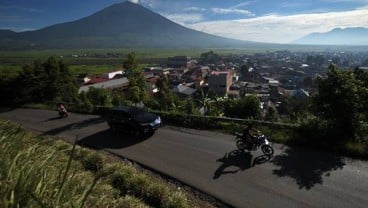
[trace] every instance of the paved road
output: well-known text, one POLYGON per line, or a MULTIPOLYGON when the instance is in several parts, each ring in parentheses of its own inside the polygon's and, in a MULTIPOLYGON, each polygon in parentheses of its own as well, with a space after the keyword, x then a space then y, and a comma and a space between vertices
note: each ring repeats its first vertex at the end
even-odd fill
POLYGON ((234 136, 206 131, 200 131, 170 127, 162 127, 150 138, 138 140, 122 134, 118 135, 112 133, 102 118, 90 115, 72 114, 70 118, 64 119, 56 119, 56 112, 40 110, 17 109, 0 114, 0 118, 16 121, 31 129, 41 131, 45 134, 59 136, 71 141, 78 135, 81 139, 81 143, 90 145, 110 151, 136 161, 180 180, 214 196, 235 207, 348 207, 368 207, 368 162, 344 158, 337 155, 310 150, 292 148, 275 145, 275 156, 271 159, 262 157, 261 152, 252 152, 252 154, 238 152, 233 141, 234 136))

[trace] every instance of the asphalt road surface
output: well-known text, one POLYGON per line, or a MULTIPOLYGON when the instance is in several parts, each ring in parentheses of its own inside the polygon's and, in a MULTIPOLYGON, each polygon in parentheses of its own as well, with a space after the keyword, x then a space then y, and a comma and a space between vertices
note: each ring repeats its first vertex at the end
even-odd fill
POLYGON ((178 128, 166 126, 159 129, 153 136, 143 139, 136 139, 131 136, 122 134, 116 134, 110 131, 106 122, 99 116, 75 114, 71 114, 69 118, 58 120, 56 111, 33 110, 27 109, 16 109, 6 112, 0 113, 0 118, 20 122, 24 127, 73 141, 78 134, 81 144, 93 146, 98 149, 104 149, 138 162, 144 165, 175 178, 187 184, 197 188, 235 207, 345 207, 368 207, 368 162, 350 159, 333 154, 302 148, 292 148, 280 145, 275 145, 275 156, 268 159, 259 152, 246 153, 237 151, 234 141, 234 136, 212 132, 178 128))

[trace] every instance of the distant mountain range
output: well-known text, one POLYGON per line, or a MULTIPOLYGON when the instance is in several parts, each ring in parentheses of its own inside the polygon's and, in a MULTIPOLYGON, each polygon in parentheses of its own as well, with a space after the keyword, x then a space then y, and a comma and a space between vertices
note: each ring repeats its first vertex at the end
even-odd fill
POLYGON ((355 28, 349 28, 343 29, 337 28, 325 33, 313 33, 303 37, 293 42, 293 43, 298 44, 321 45, 368 45, 368 28, 357 27, 355 28))
POLYGON ((189 29, 173 22, 162 16, 149 10, 143 6, 126 1, 126 2, 115 4, 87 17, 75 21, 53 25, 39 30, 22 32, 14 32, 10 30, 0 30, 0 48, 5 49, 47 49, 54 48, 58 49, 65 48, 120 48, 124 47, 135 48, 194 48, 219 48, 248 46, 256 43, 225 38, 189 29))

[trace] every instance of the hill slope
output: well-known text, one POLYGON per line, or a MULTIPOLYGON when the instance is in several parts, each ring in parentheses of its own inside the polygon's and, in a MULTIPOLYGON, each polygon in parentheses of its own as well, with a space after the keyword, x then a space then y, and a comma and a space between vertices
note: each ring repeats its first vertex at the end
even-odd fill
POLYGON ((173 22, 156 13, 155 13, 140 5, 128 2, 115 4, 87 17, 75 21, 53 25, 39 30, 15 33, 11 31, 5 30, 0 31, 0 47, 4 49, 55 48, 107 48, 112 47, 116 48, 121 47, 183 47, 187 48, 192 47, 237 47, 251 43, 249 42, 229 39, 220 37, 189 29, 173 22))
POLYGON ((368 45, 368 28, 357 27, 355 28, 349 28, 343 29, 337 28, 330 31, 326 33, 313 33, 295 41, 292 43, 301 44, 326 45, 368 45))

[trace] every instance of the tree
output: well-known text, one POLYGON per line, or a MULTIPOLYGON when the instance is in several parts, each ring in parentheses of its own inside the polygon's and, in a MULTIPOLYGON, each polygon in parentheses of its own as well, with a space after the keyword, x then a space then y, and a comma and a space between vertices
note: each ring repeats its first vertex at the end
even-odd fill
POLYGON ((136 61, 135 53, 133 52, 131 52, 127 54, 126 58, 123 62, 123 68, 124 68, 129 71, 133 69, 134 69, 138 68, 139 64, 137 60, 136 61))
POLYGON ((123 64, 124 68, 128 70, 128 77, 129 83, 128 96, 127 94, 128 99, 137 104, 138 103, 143 102, 143 103, 147 100, 148 92, 147 94, 146 83, 143 73, 142 72, 138 67, 139 65, 134 53, 129 53, 126 59, 123 64))
POLYGON ((256 119, 260 118, 262 114, 261 105, 259 98, 254 95, 250 95, 252 96, 248 96, 241 99, 241 108, 242 112, 241 116, 247 118, 251 118, 256 119))
POLYGON ((169 86, 169 82, 166 75, 165 74, 161 74, 160 80, 158 81, 157 86, 159 90, 155 95, 155 97, 158 101, 160 110, 167 111, 171 108, 175 106, 176 95, 172 92, 170 91, 169 86))
POLYGON ((57 60, 55 57, 51 57, 43 63, 39 60, 34 61, 33 64, 24 66, 22 71, 19 74, 15 81, 19 87, 15 89, 17 95, 15 98, 18 103, 37 102, 44 102, 58 100, 64 102, 75 102, 78 98, 78 89, 76 81, 72 76, 67 67, 61 60, 57 60))
POLYGON ((217 63, 220 59, 220 56, 212 51, 208 51, 210 52, 207 52, 200 54, 200 59, 203 64, 213 64, 217 63))
POLYGON ((0 71, 0 93, 2 96, 1 103, 0 101, 0 106, 6 106, 13 105, 15 101, 15 94, 17 88, 17 84, 14 77, 8 76, 0 71))
POLYGON ((313 87, 314 83, 314 81, 312 77, 308 76, 309 77, 305 77, 301 83, 302 87, 309 88, 313 87))
POLYGON ((266 113, 265 118, 266 120, 273 121, 277 121, 278 119, 278 113, 275 107, 271 106, 269 106, 266 113))
POLYGON ((111 106, 112 104, 112 98, 111 93, 108 89, 100 88, 90 87, 87 93, 86 93, 88 98, 92 103, 95 106, 111 106))
POLYGON ((94 108, 93 104, 85 92, 81 92, 79 95, 79 101, 77 106, 77 110, 80 112, 82 112, 91 113, 93 110, 93 106, 94 108))
POLYGON ((251 118, 255 119, 259 118, 262 114, 260 101, 256 96, 252 95, 252 96, 243 97, 242 99, 231 99, 224 102, 224 112, 225 116, 229 117, 242 118, 251 118))
POLYGON ((192 115, 193 114, 198 115, 199 113, 199 111, 197 109, 193 99, 191 98, 186 98, 184 102, 185 113, 188 114, 192 115))
POLYGON ((303 117, 310 112, 311 106, 311 98, 296 98, 290 97, 292 98, 288 98, 286 102, 287 106, 286 105, 287 111, 287 113, 291 118, 292 119, 296 120, 303 117))
POLYGON ((356 131, 359 126, 360 114, 362 112, 366 114, 367 110, 366 106, 363 106, 365 97, 363 92, 367 90, 367 86, 351 71, 344 71, 340 70, 334 65, 330 65, 329 70, 325 79, 319 78, 317 79, 318 89, 318 93, 314 98, 314 105, 317 111, 317 115, 327 120, 332 124, 337 135, 341 136, 345 139, 350 139, 355 138, 356 131))
POLYGON ((203 109, 203 111, 204 115, 211 116, 221 116, 223 110, 222 109, 222 102, 215 92, 210 88, 206 94, 204 90, 201 90, 201 92, 197 98, 196 100, 199 106, 199 108, 203 109))
POLYGON ((126 102, 122 94, 117 91, 113 91, 112 94, 112 104, 115 106, 124 105, 126 102))
POLYGON ((360 107, 358 110, 360 114, 360 120, 365 121, 367 121, 368 119, 368 77, 368 73, 359 68, 356 68, 353 72, 355 77, 360 83, 358 90, 358 93, 360 97, 360 107))
POLYGON ((78 97, 78 85, 76 80, 70 72, 66 64, 60 60, 58 62, 58 76, 55 81, 56 83, 56 97, 60 97, 63 102, 72 103, 77 101, 78 97))

